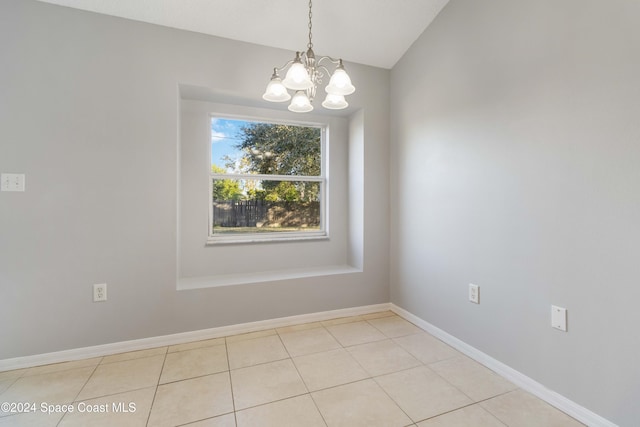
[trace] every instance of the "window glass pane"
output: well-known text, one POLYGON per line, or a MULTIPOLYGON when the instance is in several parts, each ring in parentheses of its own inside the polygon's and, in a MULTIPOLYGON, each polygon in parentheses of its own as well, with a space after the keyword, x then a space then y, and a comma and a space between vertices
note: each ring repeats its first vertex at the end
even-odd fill
POLYGON ((306 176, 321 176, 321 129, 317 127, 266 123, 218 118, 213 117, 211 121, 211 133, 212 173, 260 174, 306 176))
POLYGON ((300 181, 286 181, 239 179, 212 179, 213 193, 213 233, 217 234, 316 231, 320 230, 320 202, 321 186, 320 182, 300 181))
POLYGON ((237 146, 242 142, 241 135, 241 130, 242 126, 249 123, 244 121, 218 118, 212 118, 211 123, 211 168, 213 173, 233 173, 240 168, 235 164, 236 160, 242 159, 242 151, 237 146))

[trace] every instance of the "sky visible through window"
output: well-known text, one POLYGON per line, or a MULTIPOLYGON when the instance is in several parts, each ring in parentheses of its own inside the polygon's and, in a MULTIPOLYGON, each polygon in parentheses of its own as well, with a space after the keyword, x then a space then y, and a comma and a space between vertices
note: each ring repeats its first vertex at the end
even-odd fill
POLYGON ((226 167, 227 157, 233 159, 239 159, 242 155, 242 151, 236 147, 242 140, 242 135, 241 128, 251 122, 241 120, 217 118, 212 118, 211 123, 211 163, 225 170, 230 173, 234 172, 233 168, 226 167))

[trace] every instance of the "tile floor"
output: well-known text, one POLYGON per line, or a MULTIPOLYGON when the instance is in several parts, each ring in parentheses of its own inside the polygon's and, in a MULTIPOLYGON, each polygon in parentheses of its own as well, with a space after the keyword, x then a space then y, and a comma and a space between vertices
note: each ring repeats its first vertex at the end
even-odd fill
POLYGON ((0 373, 0 402, 35 405, 35 411, 17 414, 0 411, 0 426, 119 426, 263 427, 364 426, 368 427, 511 426, 582 426, 578 422, 507 381, 391 312, 381 312, 184 344, 0 373))

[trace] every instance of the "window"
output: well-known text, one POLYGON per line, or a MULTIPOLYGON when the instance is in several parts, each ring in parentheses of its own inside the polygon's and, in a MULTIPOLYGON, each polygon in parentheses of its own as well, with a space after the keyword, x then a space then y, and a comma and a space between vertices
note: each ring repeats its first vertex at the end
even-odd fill
POLYGON ((326 236, 325 219, 325 198, 326 186, 324 158, 325 130, 321 125, 278 123, 211 116, 211 164, 209 194, 210 199, 209 242, 236 242, 266 240, 317 238, 326 236))

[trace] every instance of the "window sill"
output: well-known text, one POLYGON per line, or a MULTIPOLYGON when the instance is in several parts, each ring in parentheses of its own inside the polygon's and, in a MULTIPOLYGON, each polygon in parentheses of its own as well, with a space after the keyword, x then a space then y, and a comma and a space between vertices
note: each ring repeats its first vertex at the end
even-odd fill
POLYGON ((209 236, 205 244, 208 246, 224 244, 244 244, 263 243, 286 242, 300 241, 319 240, 328 240, 329 236, 323 231, 319 232, 285 233, 278 234, 270 233, 268 235, 264 234, 237 235, 220 235, 213 237, 209 236))
POLYGON ((294 269, 248 273, 231 274, 201 277, 179 278, 177 282, 177 290, 186 290, 228 286, 278 281, 305 278, 358 273, 362 272, 362 270, 352 266, 346 265, 331 265, 333 266, 317 267, 302 269, 294 269))

